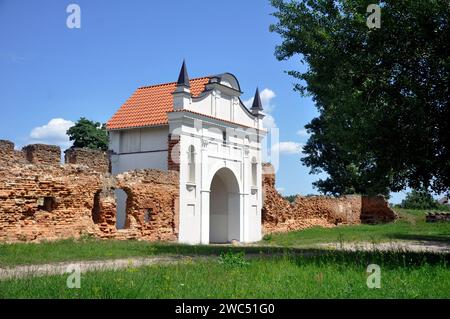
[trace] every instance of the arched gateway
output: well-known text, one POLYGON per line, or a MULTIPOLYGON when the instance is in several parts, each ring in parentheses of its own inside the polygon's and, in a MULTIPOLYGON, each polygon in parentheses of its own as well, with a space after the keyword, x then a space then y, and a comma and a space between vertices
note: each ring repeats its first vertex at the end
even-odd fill
MULTIPOLYGON (((174 204, 173 228, 162 231, 175 233, 181 243, 196 244, 225 243, 235 240, 242 242, 253 242, 261 240, 261 212, 263 196, 261 173, 262 141, 267 132, 263 127, 264 114, 258 88, 256 89, 252 105, 248 108, 241 100, 242 91, 238 79, 231 73, 224 73, 190 79, 184 61, 177 82, 146 86, 137 89, 108 122, 107 126, 110 138, 111 164, 112 174, 118 174, 134 169, 152 168, 162 170, 173 170, 179 172, 179 200, 174 204)), ((170 219, 171 214, 164 214, 164 220, 170 219)))
POLYGON ((209 239, 210 243, 224 243, 234 240, 240 241, 240 195, 238 182, 232 171, 227 168, 220 168, 215 174, 212 180, 210 188, 210 211, 209 234, 209 239))

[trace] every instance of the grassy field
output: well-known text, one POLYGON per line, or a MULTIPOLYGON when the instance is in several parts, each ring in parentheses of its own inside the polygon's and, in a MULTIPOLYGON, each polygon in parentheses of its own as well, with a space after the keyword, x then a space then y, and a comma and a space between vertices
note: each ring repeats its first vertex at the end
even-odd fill
POLYGON ((287 246, 295 246, 299 247, 312 246, 319 243, 338 242, 384 242, 404 240, 421 241, 434 241, 450 244, 450 223, 425 223, 425 211, 415 210, 395 209, 400 218, 393 223, 372 225, 361 225, 341 226, 328 229, 317 227, 294 232, 275 234, 265 236, 263 242, 274 245, 287 246))
POLYGON ((236 252, 243 251, 256 254, 265 253, 269 254, 280 253, 294 250, 289 248, 267 247, 260 246, 246 247, 233 247, 221 245, 187 245, 172 243, 153 243, 142 241, 101 240, 89 238, 78 240, 64 240, 52 242, 46 242, 37 244, 33 243, 0 244, 0 267, 9 267, 17 265, 36 264, 69 261, 92 260, 99 260, 136 257, 146 257, 158 255, 217 255, 226 250, 231 250, 236 252))
POLYGON ((34 264, 67 261, 96 260, 161 255, 211 255, 207 260, 185 261, 170 265, 159 265, 110 271, 82 273, 81 289, 68 289, 66 285, 67 275, 61 275, 4 280, 0 280, 0 298, 450 298, 450 254, 415 253, 402 251, 344 252, 317 249, 319 243, 358 241, 379 242, 405 240, 437 241, 445 245, 450 244, 450 223, 425 224, 425 212, 418 211, 399 210, 400 219, 393 223, 382 225, 366 225, 344 226, 329 229, 315 228, 289 233, 266 236, 264 240, 254 246, 193 246, 170 243, 153 243, 133 241, 98 240, 90 238, 33 244, 0 244, 0 267, 27 264, 34 264), (365 269, 373 262, 381 267, 381 289, 369 289, 366 284, 368 274, 365 269))
POLYGON ((266 236, 264 240, 254 246, 238 247, 211 246, 201 245, 194 246, 169 243, 152 243, 141 241, 98 240, 90 238, 86 238, 79 240, 65 240, 36 244, 32 243, 0 244, 0 267, 28 264, 35 264, 79 260, 98 260, 118 258, 141 257, 156 255, 200 255, 219 254, 226 249, 231 249, 235 251, 244 251, 248 253, 265 253, 270 254, 287 252, 310 252, 310 248, 315 248, 317 244, 330 242, 363 241, 374 242, 400 240, 429 240, 438 241, 450 245, 450 223, 425 223, 425 211, 399 210, 400 219, 393 223, 377 225, 367 225, 341 226, 333 228, 314 228, 293 232, 266 236), (286 248, 269 247, 266 246, 281 246, 286 248))
POLYGON ((395 253, 380 252, 370 253, 354 253, 330 252, 323 255, 306 257, 289 255, 267 258, 246 259, 234 253, 202 262, 184 262, 176 265, 152 266, 137 268, 130 268, 118 271, 92 272, 81 275, 81 289, 68 289, 66 285, 67 276, 52 276, 0 281, 0 298, 450 298, 450 281, 449 256, 399 252, 395 253), (365 269, 371 262, 381 266, 381 289, 369 289, 366 283, 368 274, 365 269))

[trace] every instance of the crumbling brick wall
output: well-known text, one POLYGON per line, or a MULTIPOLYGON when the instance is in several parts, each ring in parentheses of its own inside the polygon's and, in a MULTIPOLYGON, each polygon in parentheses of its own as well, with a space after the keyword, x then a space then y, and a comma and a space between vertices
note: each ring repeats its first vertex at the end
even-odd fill
POLYGON ((26 146, 21 150, 24 152, 26 158, 30 163, 37 164, 59 165, 61 162, 61 150, 58 146, 54 145, 38 144, 34 144, 26 146))
POLYGON ((178 239, 178 231, 179 213, 178 208, 179 192, 178 183, 179 177, 178 172, 170 171, 148 170, 139 170, 126 172, 116 176, 116 187, 121 188, 128 194, 127 207, 127 225, 134 225, 138 232, 140 238, 154 241, 157 240, 172 241, 178 239))
POLYGON ((361 214, 360 218, 362 223, 370 224, 375 223, 385 223, 390 222, 397 218, 398 218, 397 214, 390 208, 388 203, 383 196, 379 195, 380 196, 362 196, 361 205, 361 214))
POLYGON ((14 149, 14 145, 15 144, 10 141, 4 140, 0 140, 0 163, 20 162, 24 163, 26 162, 25 155, 22 151, 18 151, 14 149))
POLYGON ((99 172, 105 173, 110 172, 110 162, 108 153, 104 151, 99 150, 95 150, 87 148, 70 148, 65 151, 65 163, 70 164, 86 165, 95 170, 99 172))
POLYGON ((14 158, 13 153, 14 155, 14 143, 11 142, 6 140, 0 140, 0 161, 12 161, 14 158))
POLYGON ((0 164, 0 241, 18 241, 49 240, 73 237, 77 237, 84 233, 89 234, 95 234, 95 229, 90 214, 90 206, 96 189, 100 187, 101 179, 99 175, 89 170, 83 171, 76 167, 69 166, 59 167, 48 165, 30 165, 13 164, 6 166, 0 164))
MULTIPOLYGON (((33 151, 33 157, 1 156, 0 161, 0 241, 6 242, 51 240, 67 238, 76 238, 84 234, 102 238, 162 240, 176 240, 178 235, 178 173, 153 170, 137 170, 121 174, 115 177, 98 171, 98 167, 92 168, 88 165, 67 164, 63 165, 54 165, 56 160, 55 155, 52 161, 44 161, 38 156, 34 156, 35 152, 39 152, 44 148, 24 147, 24 154, 33 151), (115 189, 123 189, 128 193, 127 208, 127 220, 125 229, 116 230, 116 202, 115 189), (25 158, 31 159, 34 163, 27 162, 25 158), (151 216, 147 216, 151 210, 151 216)), ((11 153, 11 143, 0 143, 0 154, 11 153)))
POLYGON ((368 196, 354 195, 338 197, 320 196, 297 196, 293 204, 290 203, 281 196, 275 188, 275 176, 273 168, 270 164, 263 164, 263 180, 264 202, 262 211, 263 225, 263 229, 265 233, 290 231, 302 229, 315 226, 330 227, 340 224, 354 224, 365 223, 388 222, 394 220, 396 216, 395 212, 390 209, 385 199, 381 196, 372 197, 368 196))

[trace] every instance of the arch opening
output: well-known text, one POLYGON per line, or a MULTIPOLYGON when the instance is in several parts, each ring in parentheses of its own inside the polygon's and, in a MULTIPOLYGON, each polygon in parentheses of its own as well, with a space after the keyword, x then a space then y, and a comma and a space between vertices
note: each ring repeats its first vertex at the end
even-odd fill
POLYGON ((101 221, 100 199, 100 196, 101 190, 99 190, 95 193, 94 197, 94 201, 92 211, 92 219, 94 223, 95 224, 99 224, 101 221))
POLYGON ((215 174, 211 182, 210 191, 210 206, 209 239, 209 243, 226 243, 235 240, 240 241, 240 195, 238 182, 233 172, 227 168, 220 168, 215 174))

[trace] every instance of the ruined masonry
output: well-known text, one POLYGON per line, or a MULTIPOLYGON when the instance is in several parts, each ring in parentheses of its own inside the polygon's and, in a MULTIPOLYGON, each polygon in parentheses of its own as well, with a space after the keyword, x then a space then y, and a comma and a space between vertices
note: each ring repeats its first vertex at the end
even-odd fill
MULTIPOLYGON (((174 170, 163 171, 152 169, 135 170, 124 172, 115 176, 110 175, 109 153, 84 149, 71 149, 65 152, 65 164, 60 164, 61 150, 56 146, 38 144, 26 146, 20 151, 15 150, 12 142, 0 140, 0 242, 7 242, 53 240, 91 235, 98 238, 135 239, 154 241, 176 241, 178 237, 179 209, 179 173, 174 170), (123 189, 127 195, 125 229, 117 229, 115 189, 123 189)), ((363 222, 387 222, 395 219, 395 214, 382 197, 349 196, 340 198, 333 198, 320 196, 308 197, 298 197, 293 205, 286 201, 275 189, 275 177, 272 166, 265 164, 263 175, 264 201, 262 219, 264 233, 279 232, 301 229, 317 225, 327 227, 331 227, 340 224, 355 224, 363 222)))
POLYGON ((297 196, 295 201, 292 204, 282 197, 275 188, 275 176, 273 168, 270 164, 263 164, 263 178, 264 202, 262 214, 264 233, 283 232, 303 229, 316 226, 331 227, 342 224, 379 223, 386 223, 395 220, 397 217, 396 213, 389 207, 387 202, 383 196, 368 196, 354 195, 338 197, 320 196, 297 196))
POLYGON ((130 171, 114 176, 108 173, 108 153, 83 149, 72 149, 66 152, 66 164, 60 165, 60 147, 45 145, 32 145, 24 147, 22 151, 14 151, 14 144, 8 141, 0 141, 0 242, 52 240, 90 235, 100 238, 159 240, 172 241, 178 238, 178 173, 173 171, 163 172, 151 169, 130 171), (128 194, 126 208, 127 213, 125 229, 116 230, 116 202, 114 189, 122 189, 128 194))

